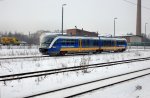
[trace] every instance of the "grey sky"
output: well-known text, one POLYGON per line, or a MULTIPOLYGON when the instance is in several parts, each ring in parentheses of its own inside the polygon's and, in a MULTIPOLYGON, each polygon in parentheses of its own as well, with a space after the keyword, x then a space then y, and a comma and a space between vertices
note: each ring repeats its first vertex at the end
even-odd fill
MULTIPOLYGON (((136 6, 126 2, 123 0, 4 0, 0 2, 0 31, 10 31, 15 32, 13 31, 23 32, 28 34, 29 31, 34 32, 38 30, 49 30, 53 31, 54 30, 61 29, 61 6, 64 2, 68 5, 64 7, 64 29, 68 29, 73 28, 76 26, 81 29, 82 28, 89 31, 93 31, 105 34, 113 34, 113 21, 114 17, 117 17, 116 24, 116 35, 124 34, 132 32, 135 33, 136 15, 136 6)), ((147 32, 150 32, 150 9, 148 10, 143 8, 142 11, 142 32, 146 32, 144 30, 144 26, 145 22, 149 23, 147 26, 147 32)), ((142 5, 146 7, 150 7, 150 0, 142 0, 142 5)), ((129 0, 132 2, 136 3, 137 0, 129 0)))

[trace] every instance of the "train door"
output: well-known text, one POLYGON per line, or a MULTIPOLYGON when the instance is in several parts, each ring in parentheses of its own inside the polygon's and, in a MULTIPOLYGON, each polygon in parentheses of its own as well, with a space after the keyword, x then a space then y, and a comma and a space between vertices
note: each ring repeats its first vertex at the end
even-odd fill
POLYGON ((117 40, 114 40, 114 51, 118 50, 117 49, 117 40))
POLYGON ((83 51, 82 50, 82 39, 79 39, 79 52, 83 51))
POLYGON ((56 53, 59 53, 60 51, 61 46, 60 41, 60 39, 59 39, 55 41, 52 47, 52 51, 56 53))

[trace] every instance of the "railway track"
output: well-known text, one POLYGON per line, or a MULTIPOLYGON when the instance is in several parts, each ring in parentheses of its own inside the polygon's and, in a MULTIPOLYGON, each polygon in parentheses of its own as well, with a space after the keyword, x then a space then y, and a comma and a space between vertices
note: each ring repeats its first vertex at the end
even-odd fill
MULTIPOLYGON (((18 57, 10 57, 0 58, 0 60, 8 60, 21 59, 25 59, 36 58, 49 57, 49 58, 52 57, 64 57, 77 56, 83 56, 81 55, 85 56, 83 55, 89 55, 88 53, 80 53, 76 54, 69 54, 62 56, 50 56, 46 55, 40 56, 32 56, 18 57)), ((105 53, 100 53, 103 54, 107 54, 105 53)), ((90 56, 91 55, 93 54, 90 54, 90 56)), ((95 53, 94 55, 96 55, 95 53)), ((97 55, 98 55, 98 54, 97 53, 97 55)))
POLYGON ((98 79, 93 81, 90 81, 83 83, 70 86, 57 89, 44 92, 35 94, 28 96, 22 97, 24 98, 39 97, 44 98, 42 97, 46 98, 47 94, 53 98, 67 98, 78 97, 85 94, 95 91, 106 88, 112 86, 123 83, 136 79, 146 76, 150 75, 150 68, 146 68, 144 69, 138 70, 122 74, 116 75, 110 77, 98 79))
POLYGON ((35 58, 48 57, 50 56, 27 56, 25 57, 12 57, 0 58, 0 60, 7 60, 20 59, 26 59, 35 58))
MULTIPOLYGON (((95 55, 104 54, 108 54, 108 52, 104 52, 102 53, 95 54, 81 53, 73 54, 69 54, 62 56, 50 56, 46 55, 38 56, 31 56, 17 57, 6 57, 0 58, 0 60, 10 60, 21 59, 25 59, 36 58, 49 57, 64 57, 75 56, 79 56, 84 55, 82 56, 87 55, 95 55)), ((127 53, 132 51, 126 51, 124 52, 119 52, 122 53, 127 53)), ((136 50, 139 51, 150 51, 148 50, 136 50)), ((117 52, 113 52, 110 54, 115 53, 117 52)))
POLYGON ((150 57, 145 58, 132 59, 128 60, 118 61, 103 63, 94 64, 81 66, 70 67, 55 69, 46 70, 31 72, 22 73, 16 74, 6 75, 0 76, 0 81, 7 81, 21 79, 35 77, 47 75, 50 75, 60 73, 69 72, 82 70, 92 68, 104 67, 109 66, 119 65, 122 64, 136 62, 150 60, 150 57))

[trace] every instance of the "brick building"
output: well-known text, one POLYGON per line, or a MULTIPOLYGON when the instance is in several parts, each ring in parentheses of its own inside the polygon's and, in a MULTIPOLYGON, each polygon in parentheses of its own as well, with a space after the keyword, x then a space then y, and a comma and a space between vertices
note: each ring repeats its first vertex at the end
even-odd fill
POLYGON ((120 38, 125 38, 126 39, 128 43, 133 42, 142 42, 142 38, 144 38, 142 36, 134 35, 128 35, 124 36, 116 36, 120 38))
POLYGON ((68 29, 67 31, 67 35, 76 36, 83 36, 96 37, 99 35, 97 34, 99 33, 86 31, 82 29, 68 29))

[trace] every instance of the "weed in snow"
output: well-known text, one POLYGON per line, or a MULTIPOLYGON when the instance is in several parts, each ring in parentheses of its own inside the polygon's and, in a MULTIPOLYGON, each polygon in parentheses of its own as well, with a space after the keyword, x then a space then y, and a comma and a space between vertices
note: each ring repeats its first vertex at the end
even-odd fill
POLYGON ((135 90, 142 90, 142 86, 138 85, 137 85, 135 90))
POLYGON ((87 65, 89 65, 89 63, 91 59, 91 57, 87 57, 87 59, 84 55, 81 59, 80 65, 82 70, 82 66, 84 66, 83 69, 83 71, 81 72, 86 73, 90 73, 86 70, 88 69, 84 67, 87 65))
POLYGON ((40 76, 35 79, 36 85, 40 85, 38 84, 46 79, 46 75, 44 76, 40 76))
POLYGON ((38 61, 38 58, 33 58, 33 61, 38 61))
POLYGON ((135 54, 135 56, 141 56, 140 52, 138 51, 136 51, 135 54))
POLYGON ((136 98, 141 98, 138 96, 136 96, 136 98))
POLYGON ((14 70, 12 69, 1 65, 1 69, 3 70, 3 69, 8 71, 11 72, 14 70))
POLYGON ((68 66, 65 64, 61 63, 62 68, 66 68, 68 66))
POLYGON ((40 63, 35 64, 36 67, 40 67, 41 66, 40 63))
POLYGON ((8 86, 7 85, 6 81, 3 81, 4 86, 8 86))

